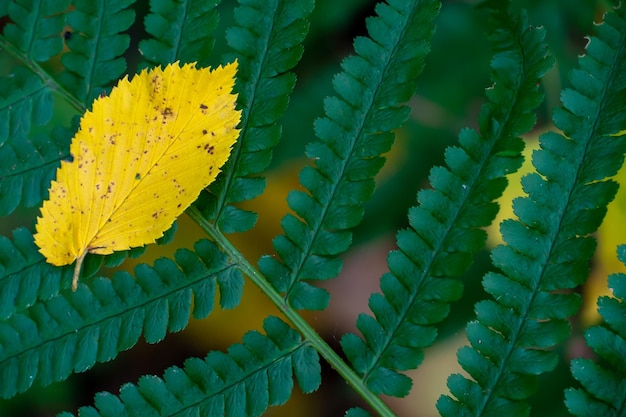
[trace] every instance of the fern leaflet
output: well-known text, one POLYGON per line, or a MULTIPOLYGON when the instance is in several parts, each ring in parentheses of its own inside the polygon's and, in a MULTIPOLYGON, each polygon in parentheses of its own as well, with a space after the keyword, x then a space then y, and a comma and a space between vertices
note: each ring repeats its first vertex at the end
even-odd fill
MULTIPOLYGON (((43 81, 33 73, 22 67, 15 67, 9 77, 1 79, 0 86, 0 146, 4 145, 9 139, 14 143, 25 141, 33 123, 39 126, 44 125, 51 119, 53 99, 52 91, 46 87, 43 81)), ((5 40, 0 37, 0 48, 7 49, 3 45, 5 40)), ((10 214, 0 208, 0 215, 10 214)), ((0 195, 0 206, 3 200, 0 195)), ((2 187, 0 183, 0 193, 2 193, 2 187)))
POLYGON ((34 383, 44 385, 67 378, 73 372, 80 372, 90 368, 97 362, 110 361, 119 352, 133 347, 142 333, 148 343, 155 343, 163 339, 167 332, 177 332, 186 327, 193 304, 193 316, 198 319, 208 316, 212 310, 217 282, 222 299, 239 300, 243 286, 243 277, 227 260, 214 244, 204 239, 195 245, 195 252, 180 249, 175 256, 176 262, 163 258, 156 261, 153 268, 143 264, 135 268, 135 279, 125 272, 115 274, 112 279, 96 277, 89 286, 81 285, 76 292, 66 290, 44 302, 39 302, 24 311, 11 315, 6 321, 0 322, 0 381, 0 397, 7 398, 26 390, 34 383))
POLYGON ((23 310, 38 301, 48 299, 57 294, 63 280, 71 279, 71 271, 70 267, 62 268, 57 268, 45 262, 34 243, 32 234, 26 228, 20 228, 13 231, 13 242, 5 237, 0 237, 0 320, 5 321, 16 311, 23 310))
POLYGON ((269 256, 262 257, 259 262, 260 269, 277 291, 284 293, 284 299, 296 309, 324 309, 328 303, 328 293, 304 281, 334 278, 341 268, 341 261, 335 256, 347 249, 351 242, 351 233, 347 229, 356 226, 362 219, 364 202, 371 197, 374 187, 374 177, 384 163, 381 154, 389 150, 393 141, 391 130, 400 126, 408 116, 408 107, 399 104, 409 99, 415 88, 415 77, 421 72, 433 30, 433 23, 440 3, 436 1, 392 1, 388 4, 379 3, 376 8, 378 16, 366 21, 370 38, 357 38, 354 43, 356 55, 342 61, 343 72, 336 76, 333 84, 338 95, 325 101, 326 118, 318 120, 315 125, 316 133, 320 140, 307 146, 307 156, 315 161, 315 167, 305 167, 300 174, 300 182, 309 192, 292 191, 288 198, 289 205, 302 220, 290 214, 284 217, 281 224, 285 234, 274 238, 274 247, 283 262, 269 256))
POLYGON ((257 175, 270 164, 273 147, 278 143, 282 130, 277 121, 286 109, 288 98, 295 84, 295 75, 290 71, 299 61, 303 50, 302 43, 308 31, 308 16, 313 8, 313 0, 282 1, 278 0, 247 0, 234 10, 237 25, 227 31, 227 42, 236 51, 235 56, 240 62, 240 71, 237 76, 238 101, 243 108, 240 138, 234 147, 230 158, 223 169, 223 173, 210 188, 212 193, 203 194, 190 214, 202 225, 202 218, 214 221, 220 231, 226 233, 241 232, 252 228, 256 220, 256 214, 235 207, 229 204, 251 199, 261 194, 265 186, 265 180, 257 175))
POLYGON ((66 156, 72 134, 68 129, 62 128, 52 129, 49 137, 39 134, 35 135, 29 140, 25 138, 18 140, 12 140, 0 147, 0 215, 7 215, 11 213, 18 207, 32 207, 38 205, 48 194, 48 187, 54 176, 61 159, 66 156))
MULTIPOLYGON (((227 354, 215 351, 209 353, 204 360, 193 358, 187 360, 183 369, 174 366, 166 370, 163 377, 143 376, 136 385, 127 383, 121 388, 119 397, 106 393, 99 393, 95 399, 95 407, 82 407, 77 415, 81 417, 114 417, 130 415, 179 416, 197 415, 224 416, 260 416, 268 407, 285 403, 292 393, 294 374, 302 391, 309 394, 320 385, 320 368, 317 353, 303 341, 297 333, 277 318, 271 316, 263 322, 266 335, 251 331, 244 336, 242 344, 231 345, 227 354)), ((59 417, 71 417, 71 413, 61 413, 59 417)))
MULTIPOLYGON (((612 417, 623 416, 626 409, 626 367, 624 361, 626 354, 626 324, 624 320, 626 313, 626 274, 615 274, 609 278, 609 286, 612 290, 614 297, 601 297, 598 302, 599 310, 605 322, 605 326, 596 326, 586 330, 585 337, 588 344, 605 364, 589 359, 576 359, 571 362, 572 375, 582 384, 583 389, 569 389, 565 391, 566 403, 570 412, 577 416, 601 416, 612 417)), ((621 262, 626 264, 626 246, 622 245, 618 249, 618 256, 621 262)))
POLYGON ((569 334, 568 316, 576 313, 580 304, 579 295, 566 291, 581 284, 587 276, 587 265, 595 247, 595 241, 590 236, 602 221, 608 203, 615 194, 618 184, 605 178, 614 175, 622 164, 625 141, 610 135, 626 127, 625 98, 626 80, 623 76, 626 66, 626 22, 622 8, 605 16, 604 24, 597 27, 597 37, 592 38, 587 47, 587 54, 579 60, 580 69, 574 71, 571 78, 573 89, 566 89, 562 96, 564 108, 554 112, 554 122, 568 137, 551 132, 540 137, 540 149, 532 156, 537 172, 524 177, 522 183, 527 197, 515 199, 513 207, 518 219, 505 221, 500 226, 506 246, 496 247, 492 253, 494 263, 503 273, 488 273, 483 280, 483 287, 496 299, 479 302, 475 308, 478 321, 470 322, 466 329, 471 346, 462 348, 458 352, 459 362, 474 380, 455 374, 449 378, 448 385, 456 400, 446 396, 441 397, 437 405, 443 416, 528 416, 529 407, 525 400, 535 391, 537 375, 550 371, 556 365, 557 354, 549 348, 562 342, 569 334))

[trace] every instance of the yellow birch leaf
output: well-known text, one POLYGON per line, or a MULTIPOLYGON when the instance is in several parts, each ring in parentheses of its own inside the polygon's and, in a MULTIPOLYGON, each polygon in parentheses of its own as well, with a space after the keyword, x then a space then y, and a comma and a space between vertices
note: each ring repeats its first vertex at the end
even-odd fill
POLYGON ((237 66, 235 62, 224 67, 197 69, 194 64, 178 65, 178 63, 143 71, 130 80, 126 77, 106 96, 95 100, 92 109, 83 115, 79 129, 69 146, 73 161, 62 161, 50 188, 49 199, 43 203, 36 227, 35 242, 49 263, 60 266, 76 262, 72 288, 76 289, 82 261, 87 253, 106 254, 152 243, 166 231, 180 214, 196 200, 200 192, 213 181, 228 158, 239 133, 240 111, 235 110, 236 96, 232 91, 237 66))

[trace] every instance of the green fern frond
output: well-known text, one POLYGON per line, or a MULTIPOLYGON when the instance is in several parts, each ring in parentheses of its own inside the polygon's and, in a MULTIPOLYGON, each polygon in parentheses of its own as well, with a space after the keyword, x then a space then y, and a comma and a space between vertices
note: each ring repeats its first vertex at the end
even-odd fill
MULTIPOLYGON (((599 311, 605 321, 605 326, 595 326, 585 331, 585 338, 588 344, 604 363, 589 359, 574 359, 571 364, 572 375, 582 384, 583 389, 569 389, 565 391, 566 403, 570 412, 576 416, 585 417, 599 416, 610 417, 623 416, 626 411, 626 366, 624 360, 626 356, 626 305, 626 274, 616 274, 609 277, 609 286, 612 290, 613 297, 601 297, 598 302, 599 311)), ((621 262, 626 264, 626 245, 621 245, 618 249, 618 256, 621 262)))
POLYGON ((98 1, 82 0, 72 2, 73 9, 67 16, 67 23, 71 30, 69 39, 66 41, 69 51, 63 54, 61 60, 65 67, 65 71, 61 73, 59 80, 78 100, 86 105, 90 103, 102 92, 108 89, 110 83, 119 78, 126 70, 126 62, 123 56, 130 44, 130 36, 121 32, 126 31, 133 23, 135 19, 135 12, 127 7, 133 4, 133 0, 102 0, 98 1))
POLYGON ((34 383, 45 385, 67 378, 71 373, 84 371, 98 362, 109 361, 120 352, 134 346, 142 332, 147 343, 155 343, 163 339, 167 332, 176 332, 186 328, 191 311, 195 318, 204 318, 212 312, 217 281, 222 298, 238 300, 241 296, 243 277, 227 260, 214 244, 205 239, 195 244, 195 253, 181 248, 175 255, 176 262, 163 258, 156 261, 153 268, 143 264, 136 267, 135 278, 125 272, 116 273, 112 279, 96 278, 88 285, 81 284, 76 292, 64 291, 46 301, 37 303, 24 311, 11 315, 6 321, 0 322, 0 387, 0 397, 7 398, 26 390, 34 383))
POLYGON ((23 310, 32 305, 38 300, 46 300, 57 294, 62 280, 70 280, 72 273, 70 267, 60 268, 47 264, 35 245, 31 232, 24 228, 20 228, 13 231, 13 241, 0 235, 0 321, 6 321, 14 312, 23 310))
POLYGON ((522 141, 518 136, 532 128, 534 121, 534 112, 543 98, 536 85, 552 64, 547 56, 543 30, 529 28, 526 16, 512 19, 505 10, 499 10, 494 20, 499 25, 491 33, 496 54, 492 62, 493 87, 487 91, 488 100, 479 117, 480 133, 469 129, 463 130, 459 137, 460 147, 449 147, 445 154, 447 167, 434 167, 429 177, 433 190, 420 191, 418 195, 419 206, 411 208, 409 214, 410 228, 397 234, 398 251, 391 252, 388 261, 391 272, 383 276, 381 282, 382 294, 372 295, 369 304, 376 318, 363 314, 358 318, 357 325, 365 340, 353 334, 346 334, 340 343, 356 369, 375 392, 398 396, 405 396, 412 385, 409 378, 396 372, 416 368, 423 359, 422 349, 432 344, 436 336, 435 324, 447 317, 450 303, 460 297, 463 285, 456 279, 470 266, 473 257, 484 245, 486 234, 481 228, 491 223, 497 211, 495 200, 501 195, 506 185, 505 175, 518 169, 521 164, 522 141))
MULTIPOLYGON (((194 358, 186 360, 184 368, 173 367, 166 370, 162 378, 151 376, 142 376, 137 385, 125 384, 120 390, 119 397, 108 393, 97 394, 94 407, 82 407, 77 415, 81 417, 115 417, 132 415, 153 416, 193 415, 222 416, 248 416, 253 417, 262 415, 268 407, 285 403, 292 393, 294 375, 303 393, 310 393, 320 385, 320 368, 317 352, 300 339, 300 335, 276 317, 269 317, 264 322, 265 335, 254 331, 245 334, 242 344, 231 345, 227 353, 213 351, 203 360, 194 358)), ((74 414, 62 413, 59 417, 70 417, 74 414)))
POLYGON ((315 129, 320 141, 307 146, 307 156, 315 162, 315 167, 305 167, 300 174, 300 182, 309 192, 292 191, 288 198, 289 205, 301 219, 289 214, 280 222, 285 234, 274 238, 274 247, 282 261, 266 255, 259 260, 259 269, 295 309, 324 309, 328 303, 328 293, 304 281, 334 278, 341 268, 341 261, 335 256, 349 248, 352 236, 348 229, 357 225, 363 217, 363 203, 371 197, 374 189, 374 177, 385 161, 380 155, 390 149, 394 137, 391 131, 401 125, 408 116, 409 108, 400 104, 407 101, 416 88, 416 76, 421 72, 432 34, 439 5, 439 1, 390 1, 389 4, 379 3, 376 8, 378 16, 366 20, 370 38, 357 38, 354 43, 356 54, 342 61, 343 71, 335 77, 333 84, 338 95, 325 100, 326 118, 316 120, 315 129))
POLYGON ((0 146, 0 216, 11 214, 17 207, 32 207, 38 205, 48 194, 48 187, 62 159, 67 156, 72 133, 67 129, 60 127, 52 130, 50 136, 45 136, 40 134, 34 135, 31 139, 11 140, 0 146))
POLYGON ((567 137, 551 132, 540 137, 540 149, 533 154, 533 163, 538 172, 524 176, 522 183, 527 197, 515 199, 513 207, 518 219, 505 221, 500 226, 506 246, 499 246, 492 251, 493 264, 503 273, 488 273, 483 280, 483 287, 496 299, 479 302, 475 308, 478 321, 470 322, 466 329, 471 346, 462 348, 458 352, 459 362, 474 380, 455 374, 449 378, 448 385, 456 400, 442 396, 437 405, 443 416, 524 416, 529 414, 529 407, 525 400, 535 391, 537 375, 553 370, 559 357, 551 348, 567 339, 570 331, 568 317, 576 313, 580 305, 580 297, 569 290, 583 283, 587 276, 588 264, 595 248, 595 240, 588 235, 595 231, 603 219, 607 204, 615 195, 617 184, 606 178, 613 176, 621 166, 626 145, 624 138, 611 136, 626 127, 626 22, 623 8, 606 15, 604 23, 597 27, 597 37, 591 38, 584 56, 579 61, 580 69, 574 70, 571 79, 573 88, 562 93, 563 108, 555 111, 554 121, 567 137))
POLYGON ((203 214, 189 213, 201 223, 200 217, 214 221, 220 231, 225 233, 242 232, 252 228, 256 220, 256 214, 235 207, 230 204, 251 199, 261 194, 265 187, 265 179, 257 176, 271 163, 272 149, 279 141, 282 128, 277 122, 287 107, 289 95, 295 84, 295 75, 290 71, 300 59, 303 51, 302 43, 308 31, 308 17, 313 9, 314 2, 310 0, 285 1, 279 0, 252 0, 243 2, 235 11, 236 25, 227 31, 227 42, 235 51, 235 55, 227 60, 237 58, 240 62, 236 88, 239 95, 238 102, 243 109, 240 136, 218 180, 210 187, 212 194, 205 193, 195 207, 203 214))
POLYGON ((218 22, 219 16, 215 8, 221 0, 188 0, 184 1, 164 0, 151 0, 150 5, 150 13, 146 16, 144 21, 146 32, 154 38, 142 40, 139 45, 139 50, 148 63, 152 65, 165 65, 176 61, 187 62, 198 62, 198 67, 206 67, 210 65, 210 52, 214 43, 212 34, 218 22))

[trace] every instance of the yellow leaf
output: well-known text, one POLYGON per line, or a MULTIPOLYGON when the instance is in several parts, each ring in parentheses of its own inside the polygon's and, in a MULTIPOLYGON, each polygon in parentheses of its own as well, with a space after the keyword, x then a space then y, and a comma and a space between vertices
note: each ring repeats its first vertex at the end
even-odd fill
POLYGON ((223 67, 198 69, 192 63, 180 67, 178 63, 142 72, 130 80, 126 77, 106 96, 95 100, 92 110, 85 113, 70 148, 73 161, 62 161, 50 188, 49 199, 43 203, 36 227, 35 242, 49 263, 59 266, 76 263, 72 289, 76 289, 82 261, 87 253, 106 254, 154 242, 215 178, 228 158, 239 133, 240 111, 235 110, 236 96, 232 91, 237 66, 236 62, 223 67))

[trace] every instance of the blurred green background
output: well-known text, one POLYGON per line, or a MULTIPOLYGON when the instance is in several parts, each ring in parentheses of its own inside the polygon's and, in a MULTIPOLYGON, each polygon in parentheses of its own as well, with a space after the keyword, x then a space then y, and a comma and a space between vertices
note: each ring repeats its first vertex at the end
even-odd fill
MULTIPOLYGON (((417 190, 428 186, 427 175, 431 167, 442 163, 444 147, 455 143, 459 130, 466 126, 475 127, 477 114, 484 100, 484 91, 489 85, 491 51, 487 38, 487 14, 473 1, 443 1, 430 54, 415 95, 410 102, 411 116, 405 127, 397 132, 397 141, 378 180, 375 196, 367 205, 364 221, 355 231, 354 248, 344 256, 344 270, 339 278, 324 284, 333 295, 330 308, 323 312, 305 313, 310 322, 336 347, 342 334, 354 330, 354 322, 359 312, 366 311, 369 294, 378 290, 378 279, 386 269, 386 253, 394 247, 395 231, 404 226, 408 207, 415 204, 417 190)), ((307 162, 304 158, 304 145, 315 139, 312 127, 314 119, 323 116, 323 97, 333 94, 331 82, 342 58, 351 53, 353 37, 366 34, 364 19, 374 13, 374 2, 362 0, 317 0, 303 57, 296 70, 298 82, 283 120, 283 139, 276 149, 264 195, 243 205, 259 213, 259 220, 252 232, 231 236, 236 245, 254 264, 260 255, 272 252, 271 239, 280 232, 279 220, 288 210, 285 199, 288 190, 298 187, 297 172, 307 162)), ((45 388, 35 388, 9 401, 0 401, 0 416, 50 417, 63 410, 74 411, 81 405, 91 405, 96 392, 105 390, 116 393, 123 382, 133 382, 146 373, 161 375, 168 366, 181 365, 188 356, 202 357, 210 350, 227 348, 251 328, 260 329, 263 317, 278 313, 251 283, 247 281, 242 304, 233 311, 216 311, 204 320, 191 322, 186 331, 170 335, 159 345, 139 344, 113 361, 45 388)), ((551 52, 556 58, 556 65, 543 81, 546 99, 539 112, 536 131, 528 136, 529 147, 535 145, 537 134, 551 128, 550 112, 559 102, 560 90, 568 85, 567 75, 586 45, 585 35, 593 32, 593 21, 599 21, 609 2, 598 0, 517 0, 514 6, 527 8, 531 24, 545 27, 551 52)), ((405 399, 389 399, 399 416, 436 417, 435 402, 440 395, 446 393, 445 380, 450 373, 459 371, 455 356, 456 349, 464 343, 463 326, 472 313, 472 304, 483 296, 479 280, 490 265, 486 250, 465 277, 466 297, 452 307, 450 319, 443 326, 439 343, 427 350, 424 366, 409 375, 415 378, 413 392, 405 399)), ((615 260, 615 245, 623 242, 615 227, 599 231, 600 245, 591 281, 584 291, 586 303, 581 317, 573 319, 574 334, 569 344, 563 348, 562 361, 557 371, 541 379, 539 393, 534 399, 533 416, 568 416, 562 402, 564 388, 574 384, 568 375, 568 359, 586 352, 581 340, 581 329, 598 319, 594 313, 595 297, 605 289, 606 274, 621 268, 615 260)), ((331 369, 324 368, 323 388, 308 397, 296 393, 287 406, 268 410, 267 416, 341 416, 350 406, 361 405, 359 400, 331 369)), ((162 246, 151 245, 139 260, 129 260, 121 267, 130 270, 138 261, 150 263, 159 256, 170 256, 179 247, 190 247, 204 235, 184 214, 173 242, 162 246)), ((146 35, 142 27, 143 18, 148 11, 148 3, 140 0, 136 6, 137 20, 129 32, 133 40, 127 57, 131 73, 140 60, 136 43, 146 35)), ((220 6, 221 19, 213 62, 217 63, 222 53, 229 50, 220 37, 231 24, 234 1, 224 0, 220 6)), ((0 227, 5 237, 17 226, 33 227, 37 209, 29 209, 3 220, 0 227)), ((606 223, 622 222, 626 198, 621 193, 611 208, 606 223)), ((513 179, 499 219, 513 216, 507 202, 522 191, 513 179)), ((59 102, 57 120, 69 120, 66 106, 59 102)), ((490 244, 498 243, 497 226, 490 230, 490 244)))

